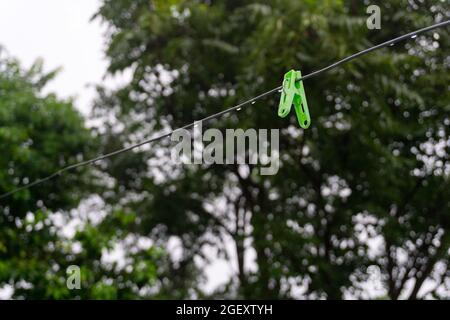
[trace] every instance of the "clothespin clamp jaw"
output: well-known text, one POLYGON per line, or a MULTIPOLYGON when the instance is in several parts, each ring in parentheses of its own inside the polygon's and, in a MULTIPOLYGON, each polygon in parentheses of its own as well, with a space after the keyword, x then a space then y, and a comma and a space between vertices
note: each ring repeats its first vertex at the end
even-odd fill
POLYGON ((291 70, 285 74, 283 83, 283 87, 279 106, 278 111, 278 115, 283 118, 287 116, 291 109, 293 103, 299 124, 303 129, 307 129, 310 125, 311 121, 305 93, 302 80, 300 80, 302 76, 300 71, 291 70))

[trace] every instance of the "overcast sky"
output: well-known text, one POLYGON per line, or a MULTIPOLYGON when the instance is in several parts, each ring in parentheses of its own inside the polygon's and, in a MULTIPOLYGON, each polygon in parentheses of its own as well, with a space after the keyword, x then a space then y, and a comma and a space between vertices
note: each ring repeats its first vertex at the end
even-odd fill
POLYGON ((44 59, 45 70, 51 70, 58 67, 63 67, 62 71, 55 80, 51 82, 46 90, 55 92, 61 97, 77 96, 76 103, 77 108, 85 114, 89 111, 90 102, 94 94, 94 90, 87 87, 88 84, 101 83, 107 64, 103 52, 104 44, 103 33, 105 28, 101 26, 99 21, 88 22, 99 7, 99 0, 41 0, 37 1, 27 0, 0 0, 0 44, 6 48, 10 55, 17 57, 27 68, 39 57, 44 59))

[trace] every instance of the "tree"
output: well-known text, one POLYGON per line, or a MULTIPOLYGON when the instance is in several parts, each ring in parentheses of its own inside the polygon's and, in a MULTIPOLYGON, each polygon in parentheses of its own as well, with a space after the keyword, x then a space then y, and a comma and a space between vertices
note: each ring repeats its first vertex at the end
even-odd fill
MULTIPOLYGON (((20 191, 0 200, 0 288, 9 285, 13 290, 13 297, 38 299, 51 298, 133 298, 141 296, 139 289, 150 287, 157 271, 154 263, 162 254, 154 248, 138 248, 134 245, 128 244, 133 251, 127 250, 128 269, 119 268, 116 263, 102 263, 103 252, 122 240, 117 230, 128 228, 135 216, 116 210, 99 222, 84 221, 79 228, 74 229, 74 237, 66 237, 61 231, 64 222, 71 221, 71 211, 75 210, 82 199, 100 187, 96 182, 94 171, 83 168, 63 175, 34 187, 20 191), (81 267, 81 288, 71 291, 66 284, 67 278, 66 269, 73 264, 81 267)), ((0 52, 0 142, 0 194, 4 193, 56 172, 60 168, 84 159, 93 153, 96 141, 89 130, 84 126, 84 120, 74 108, 71 101, 63 101, 52 94, 44 95, 41 88, 56 75, 56 71, 47 74, 42 72, 42 61, 38 61, 28 70, 22 69, 18 62, 0 52)))
MULTIPOLYGON (((274 110, 279 97, 275 95, 235 115, 215 121, 212 125, 219 128, 281 128, 283 133, 280 143, 282 164, 279 174, 271 177, 257 176, 254 166, 201 165, 177 167, 167 162, 168 142, 156 144, 142 152, 127 153, 107 161, 107 173, 118 182, 104 197, 105 201, 135 212, 140 219, 133 231, 163 245, 174 237, 180 239, 183 249, 178 261, 173 261, 171 288, 197 289, 199 284, 181 280, 197 276, 194 259, 210 260, 203 249, 210 245, 221 254, 230 254, 224 243, 234 243, 234 250, 228 258, 239 267, 236 276, 216 294, 220 296, 263 298, 293 297, 293 289, 301 287, 303 297, 325 297, 335 299, 350 295, 362 298, 371 296, 360 287, 374 267, 385 288, 385 295, 390 299, 431 297, 423 293, 427 280, 434 294, 447 295, 449 235, 449 184, 448 141, 449 105, 447 52, 449 38, 447 32, 435 31, 408 42, 372 54, 305 83, 313 124, 306 132, 298 129, 294 118, 289 122, 277 118, 274 110), (254 267, 248 265, 245 256, 255 252, 254 267)), ((283 0, 261 1, 104 1, 97 15, 109 26, 107 54, 110 59, 110 74, 132 70, 132 81, 116 92, 100 89, 95 111, 98 117, 113 116, 103 137, 106 152, 169 127, 179 127, 279 85, 281 74, 292 68, 301 68, 305 74, 374 44, 435 22, 449 14, 443 3, 391 1, 381 4, 382 30, 367 30, 365 7, 356 1, 305 1, 283 0)))
MULTIPOLYGON (((299 130, 295 117, 280 120, 275 113, 279 95, 273 95, 240 112, 208 124, 223 130, 227 128, 280 128, 281 168, 275 176, 260 176, 256 165, 176 165, 170 161, 170 141, 166 141, 99 161, 95 167, 81 169, 0 200, 0 287, 7 284, 14 288, 14 298, 183 298, 187 297, 306 298, 444 298, 449 296, 449 210, 450 206, 449 159, 449 110, 448 33, 437 30, 356 60, 319 77, 304 81, 313 123, 308 130, 299 130), (225 257, 238 268, 231 280, 211 294, 203 290, 203 267, 216 257, 225 257), (95 199, 96 207, 86 210, 101 219, 86 219, 71 238, 62 235, 55 216, 62 215, 65 221, 84 199, 95 199), (80 265, 82 289, 70 290, 66 284, 68 266, 80 265), (105 263, 105 253, 121 246, 122 262, 105 263), (375 276, 384 288, 375 294, 366 289, 375 276)), ((278 86, 285 71, 300 68, 304 75, 369 46, 449 17, 445 3, 391 1, 381 4, 381 30, 366 29, 366 7, 355 1, 242 0, 238 1, 164 0, 104 0, 96 17, 108 24, 107 47, 110 74, 131 70, 132 81, 119 90, 112 91, 99 87, 93 116, 104 120, 96 133, 87 129, 72 104, 40 91, 55 73, 43 74, 40 62, 24 71, 14 59, 0 58, 0 193, 7 192, 100 152, 109 152, 170 128, 177 128, 278 86)))

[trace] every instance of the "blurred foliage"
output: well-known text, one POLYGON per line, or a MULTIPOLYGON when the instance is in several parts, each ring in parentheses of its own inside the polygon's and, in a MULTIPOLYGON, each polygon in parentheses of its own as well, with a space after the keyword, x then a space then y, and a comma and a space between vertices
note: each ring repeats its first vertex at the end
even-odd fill
MULTIPOLYGON (((313 124, 309 130, 299 131, 293 116, 289 122, 276 117, 277 95, 235 114, 209 124, 219 128, 281 128, 283 133, 280 143, 282 165, 277 176, 260 177, 255 166, 210 165, 177 167, 170 164, 166 141, 143 152, 128 153, 105 161, 109 175, 118 183, 102 196, 107 202, 134 211, 139 218, 138 232, 163 245, 174 237, 181 239, 183 251, 168 283, 174 289, 168 292, 173 298, 202 286, 202 281, 186 283, 180 280, 199 276, 186 271, 211 260, 203 248, 211 247, 237 267, 235 276, 211 296, 219 297, 283 298, 298 297, 338 299, 345 297, 368 298, 372 293, 363 287, 374 275, 383 283, 382 297, 415 299, 425 296, 424 282, 428 280, 426 297, 448 295, 449 204, 450 194, 448 157, 450 112, 448 51, 449 39, 447 30, 436 30, 404 43, 371 54, 305 83, 313 124), (243 255, 255 252, 255 261, 249 264, 243 255)), ((102 137, 105 151, 139 140, 167 127, 176 128, 240 102, 279 85, 285 71, 298 67, 305 74, 372 45, 448 18, 450 9, 443 1, 381 1, 382 29, 370 31, 366 26, 368 2, 355 1, 241 0, 192 1, 104 0, 97 16, 108 25, 107 49, 110 73, 132 72, 130 84, 113 92, 100 88, 94 113, 107 127, 102 137)))
MULTIPOLYGON (((58 177, 53 180, 27 190, 20 191, 0 201, 0 287, 10 286, 13 290, 13 297, 38 299, 51 298, 131 298, 140 296, 139 290, 151 285, 157 270, 154 262, 162 254, 153 248, 143 250, 127 251, 126 258, 129 265, 127 269, 119 268, 116 263, 101 263, 102 254, 121 239, 118 230, 127 229, 134 223, 135 216, 118 210, 111 213, 97 225, 86 220, 81 228, 74 229, 74 237, 65 237, 61 231, 64 226, 57 222, 57 213, 62 214, 62 221, 71 221, 70 209, 76 208, 82 198, 95 191, 94 174, 85 168, 58 177), (70 291, 66 285, 66 268, 70 265, 81 265, 82 289, 70 291)), ((46 83, 55 76, 57 72, 43 73, 42 61, 37 61, 28 71, 21 68, 18 62, 0 52, 0 141, 0 194, 6 192, 51 174, 61 167, 81 160, 94 153, 96 141, 84 124, 82 117, 75 110, 70 101, 62 101, 52 94, 44 95, 42 90, 46 83)))
MULTIPOLYGON (((449 296, 450 196, 449 167, 450 83, 447 30, 436 30, 401 44, 371 54, 304 83, 313 123, 309 130, 299 130, 295 117, 280 120, 276 115, 279 96, 274 95, 246 109, 208 124, 218 128, 280 128, 281 169, 276 176, 260 176, 256 165, 218 165, 176 166, 170 162, 169 140, 101 161, 94 170, 69 174, 1 202, 0 259, 0 284, 14 285, 16 298, 203 298, 390 298, 444 298, 449 296), (105 217, 99 222, 86 221, 72 238, 61 237, 49 216, 55 212, 66 212, 90 194, 97 194, 105 217), (218 258, 227 259, 237 270, 231 279, 213 292, 204 291, 206 266, 218 258), (65 285, 65 268, 73 263, 82 267, 82 290, 68 291, 65 285), (121 244, 125 266, 104 261, 105 254, 121 244), (384 285, 380 290, 367 289, 374 277, 384 285), (152 243, 144 249, 137 244, 144 239, 152 243)), ((366 2, 351 0, 264 0, 104 0, 96 16, 107 24, 107 52, 110 73, 132 72, 131 82, 116 91, 99 87, 93 117, 100 120, 98 141, 91 137, 69 103, 39 93, 47 78, 35 67, 23 72, 15 62, 2 61, 0 72, 0 148, 4 148, 0 162, 0 191, 8 191, 21 184, 49 174, 57 168, 93 151, 108 152, 151 136, 165 129, 179 127, 278 86, 287 70, 298 67, 304 75, 377 43, 448 18, 450 9, 444 1, 381 1, 382 30, 367 30, 366 2)))

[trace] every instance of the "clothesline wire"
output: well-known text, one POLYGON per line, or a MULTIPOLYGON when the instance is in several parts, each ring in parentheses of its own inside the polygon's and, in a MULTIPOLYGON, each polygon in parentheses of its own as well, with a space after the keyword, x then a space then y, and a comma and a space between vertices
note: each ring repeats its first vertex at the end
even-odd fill
MULTIPOLYGON (((222 116, 231 112, 239 110, 244 107, 251 105, 255 102, 276 92, 282 91, 282 86, 279 86, 234 106, 183 126, 161 135, 151 138, 121 149, 116 150, 106 154, 101 155, 91 159, 76 163, 60 169, 52 174, 44 178, 36 180, 28 184, 24 185, 4 194, 0 195, 0 199, 3 199, 23 190, 27 189, 50 180, 68 171, 84 166, 92 164, 96 162, 122 153, 127 152, 142 146, 148 144, 170 137, 176 130, 189 129, 199 122, 205 122, 222 116)), ((393 45, 401 41, 417 37, 418 35, 435 29, 445 27, 450 24, 450 19, 409 33, 368 48, 338 61, 321 69, 300 77, 297 81, 303 81, 334 69, 343 64, 376 50, 393 45)))

